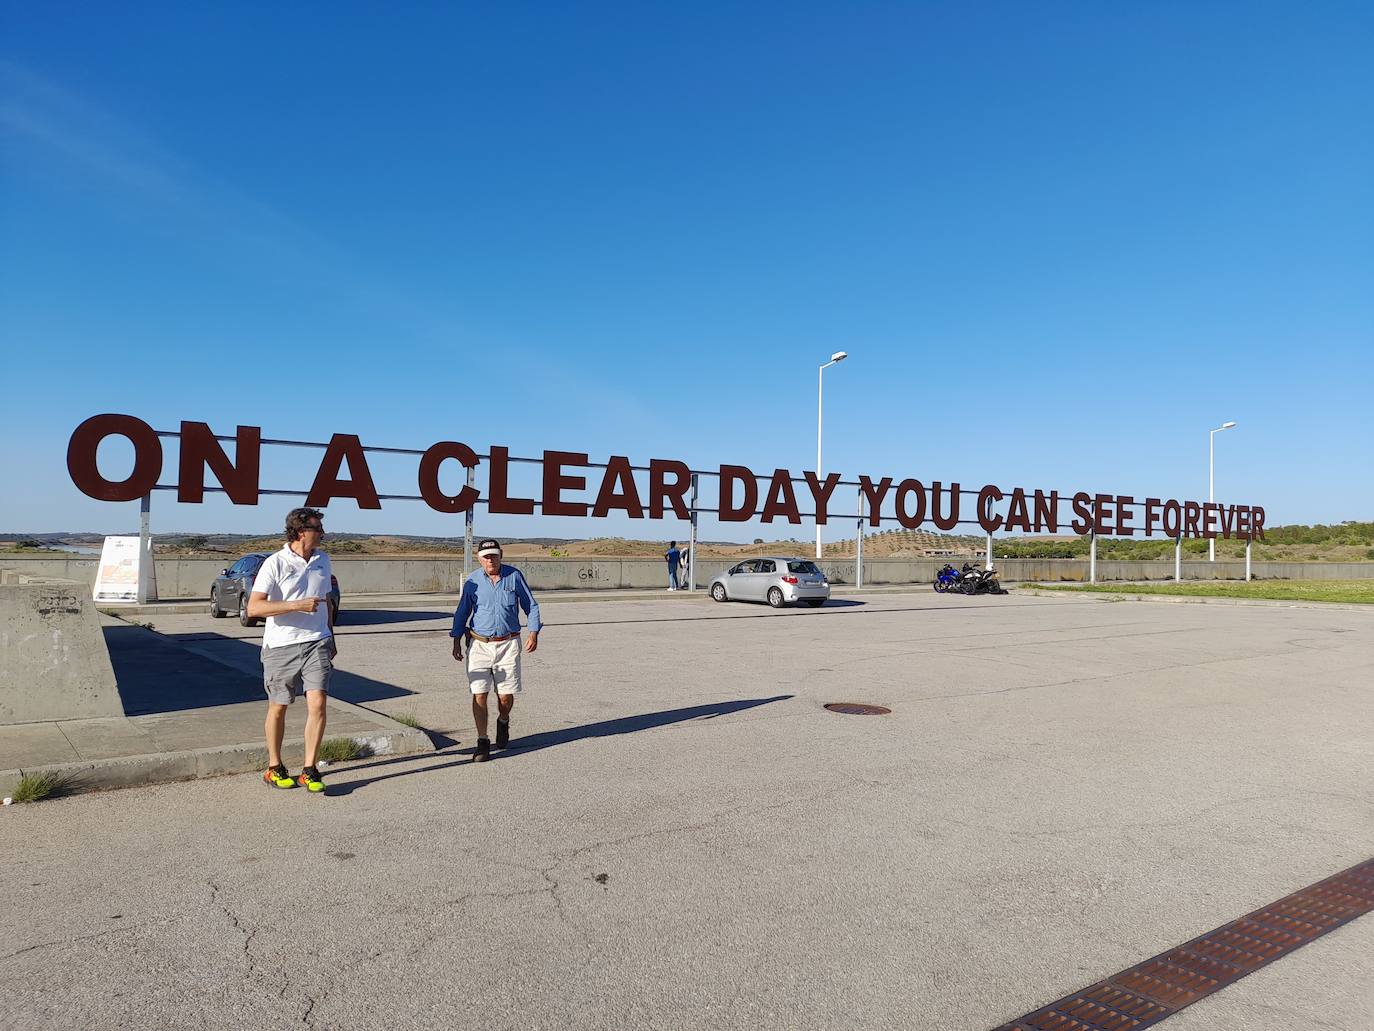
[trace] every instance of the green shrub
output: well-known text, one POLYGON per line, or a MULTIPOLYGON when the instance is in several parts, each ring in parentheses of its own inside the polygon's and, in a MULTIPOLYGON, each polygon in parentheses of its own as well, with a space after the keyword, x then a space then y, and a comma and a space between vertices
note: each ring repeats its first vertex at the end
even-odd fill
POLYGON ((74 784, 71 778, 63 774, 51 772, 21 774, 20 780, 13 792, 12 797, 14 803, 22 803, 35 802, 50 798, 56 798, 69 793, 73 790, 74 784))
POLYGON ((331 763, 349 760, 364 758, 371 754, 371 748, 367 745, 346 737, 329 738, 322 742, 319 753, 318 759, 331 763))

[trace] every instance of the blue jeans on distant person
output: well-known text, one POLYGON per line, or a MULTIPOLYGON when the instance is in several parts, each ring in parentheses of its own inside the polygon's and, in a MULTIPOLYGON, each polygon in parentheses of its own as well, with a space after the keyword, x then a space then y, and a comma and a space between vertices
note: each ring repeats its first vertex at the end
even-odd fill
POLYGON ((679 589, 677 567, 669 565, 668 568, 668 582, 670 589, 679 589))

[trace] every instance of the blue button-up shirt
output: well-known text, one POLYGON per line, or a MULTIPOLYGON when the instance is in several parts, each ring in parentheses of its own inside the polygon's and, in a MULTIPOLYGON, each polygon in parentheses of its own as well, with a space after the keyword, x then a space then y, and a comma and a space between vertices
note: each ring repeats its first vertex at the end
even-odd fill
POLYGON ((528 631, 537 633, 541 628, 539 608, 523 575, 518 569, 502 564, 496 584, 482 569, 477 570, 465 581, 456 611, 450 637, 461 637, 469 627, 484 637, 497 637, 518 633, 520 629, 519 609, 527 613, 528 631))

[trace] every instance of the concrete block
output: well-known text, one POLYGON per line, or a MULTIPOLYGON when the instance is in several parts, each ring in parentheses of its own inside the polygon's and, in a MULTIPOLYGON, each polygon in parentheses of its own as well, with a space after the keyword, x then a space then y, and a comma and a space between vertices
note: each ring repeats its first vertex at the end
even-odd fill
POLYGON ((101 717, 123 717, 124 710, 96 610, 88 588, 78 583, 53 582, 0 585, 0 725, 101 717))

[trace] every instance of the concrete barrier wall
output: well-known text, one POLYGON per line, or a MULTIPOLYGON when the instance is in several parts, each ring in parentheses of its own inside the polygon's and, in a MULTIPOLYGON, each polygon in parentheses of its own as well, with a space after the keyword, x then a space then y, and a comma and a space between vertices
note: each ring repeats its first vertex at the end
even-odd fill
POLYGON ((9 573, 0 584, 0 725, 44 721, 123 716, 124 711, 90 587, 78 582, 10 583, 29 577, 9 573))
MULTIPOLYGON (((332 560, 343 594, 455 592, 462 579, 462 559, 341 557, 332 560)), ((660 558, 559 559, 517 561, 534 588, 545 590, 601 588, 666 588, 666 565, 660 558)), ((161 558, 157 560, 158 592, 162 599, 207 599, 210 585, 225 565, 225 559, 161 558)), ((921 559, 865 559, 864 584, 930 583, 946 560, 957 566, 966 561, 982 562, 978 555, 921 559)), ((1258 579, 1353 579, 1374 577, 1374 562, 1253 562, 1252 573, 1258 579)), ((60 557, 13 555, 0 557, 0 568, 12 568, 29 575, 75 580, 93 586, 98 560, 92 556, 60 557)), ((1003 580, 1083 581, 1089 577, 1087 559, 994 559, 1003 580)), ((1097 563, 1099 580, 1163 580, 1173 578, 1173 560, 1101 560, 1097 563)), ((1183 579, 1243 579, 1245 562, 1231 560, 1215 562, 1193 560, 1182 562, 1183 579)), ((854 560, 823 560, 822 567, 834 584, 855 583, 854 560)), ((702 559, 697 564, 697 585, 702 587, 738 560, 702 559)))

